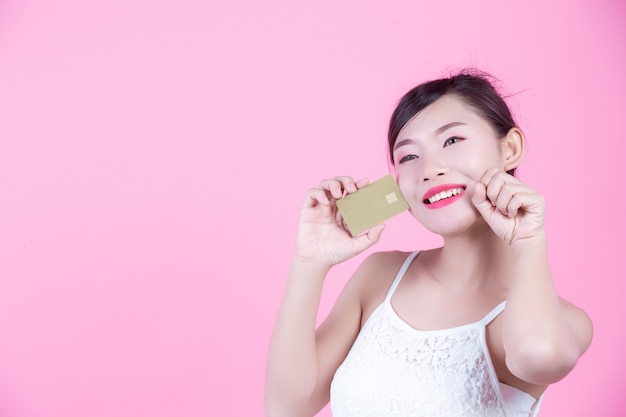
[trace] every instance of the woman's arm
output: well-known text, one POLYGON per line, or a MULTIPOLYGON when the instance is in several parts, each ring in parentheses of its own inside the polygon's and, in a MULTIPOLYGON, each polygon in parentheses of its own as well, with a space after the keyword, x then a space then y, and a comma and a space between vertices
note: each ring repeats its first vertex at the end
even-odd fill
POLYGON ((322 182, 320 188, 309 191, 301 213, 295 252, 291 265, 285 291, 270 344, 266 376, 265 403, 266 415, 273 417, 287 416, 291 417, 312 416, 328 402, 330 381, 334 372, 347 353, 359 330, 361 315, 359 277, 367 274, 367 261, 360 267, 341 294, 328 317, 316 333, 315 325, 324 279, 332 266, 356 255, 377 242, 383 229, 382 225, 374 228, 364 235, 354 238, 345 229, 336 208, 335 201, 343 196, 344 192, 350 193, 368 184, 367 180, 355 182, 348 176, 322 182))
POLYGON ((503 314, 503 341, 506 354, 506 364, 510 371, 518 377, 530 383, 545 385, 558 381, 567 375, 574 367, 591 342, 593 331, 591 321, 586 313, 579 308, 559 298, 554 286, 548 262, 547 245, 545 236, 541 235, 536 237, 516 242, 512 248, 515 260, 506 308, 503 314))
MULTIPOLYGON (((271 417, 290 416, 313 416, 325 403, 313 399, 320 374, 317 356, 324 356, 323 352, 318 352, 315 327, 318 308, 326 269, 294 260, 291 266, 285 291, 271 340, 267 366, 265 400, 266 414, 271 417)), ((359 312, 344 308, 353 316, 359 312)), ((347 325, 351 320, 346 315, 344 319, 347 325)))
POLYGON ((544 225, 545 203, 542 196, 522 182, 498 169, 487 171, 476 188, 472 200, 478 210, 494 232, 510 246, 514 259, 506 308, 502 315, 502 335, 507 367, 517 377, 532 384, 545 385, 558 381, 570 372, 591 342, 593 330, 590 319, 582 310, 560 299, 555 289, 549 266, 544 225))

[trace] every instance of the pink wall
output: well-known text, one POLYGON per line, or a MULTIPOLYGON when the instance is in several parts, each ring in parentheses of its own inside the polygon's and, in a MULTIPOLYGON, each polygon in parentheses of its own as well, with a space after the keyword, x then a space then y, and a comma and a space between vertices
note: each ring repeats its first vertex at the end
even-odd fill
MULTIPOLYGON (((626 288, 623 235, 626 230, 623 175, 626 101, 626 7, 623 1, 368 1, 145 1, 0 1, 0 417, 260 416, 266 351, 294 240, 295 222, 305 191, 323 178, 340 174, 376 178, 386 173, 384 137, 388 118, 397 98, 416 83, 471 64, 496 74, 515 95, 511 101, 528 136, 528 155, 519 173, 547 197, 552 265, 560 293, 588 310, 597 329, 593 345, 570 376, 549 390, 541 416, 618 416, 624 409, 626 288)), ((428 247, 438 242, 406 217, 392 219, 377 249, 428 247)), ((324 314, 359 259, 338 268, 331 274, 321 310, 324 314)))

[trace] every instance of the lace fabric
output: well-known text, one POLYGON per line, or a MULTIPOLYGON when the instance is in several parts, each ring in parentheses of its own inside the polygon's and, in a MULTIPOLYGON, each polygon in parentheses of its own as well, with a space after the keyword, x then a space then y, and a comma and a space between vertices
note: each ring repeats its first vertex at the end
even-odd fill
POLYGON ((534 398, 516 389, 524 400, 530 399, 527 410, 509 409, 502 394, 486 345, 485 326, 503 310, 504 302, 498 306, 481 321, 449 329, 434 331, 420 331, 411 327, 396 314, 390 303, 391 295, 415 254, 405 262, 385 300, 372 314, 363 327, 345 360, 336 372, 331 385, 331 408, 334 417, 498 417, 528 417, 534 415, 534 398))

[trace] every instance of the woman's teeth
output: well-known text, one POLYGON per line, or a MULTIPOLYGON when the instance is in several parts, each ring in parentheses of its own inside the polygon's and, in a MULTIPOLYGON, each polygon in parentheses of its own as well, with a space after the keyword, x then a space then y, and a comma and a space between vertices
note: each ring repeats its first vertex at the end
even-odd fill
POLYGON ((434 203, 443 199, 448 198, 452 196, 460 194, 463 190, 463 188, 458 187, 460 188, 456 188, 445 191, 440 192, 432 196, 427 199, 429 203, 430 204, 434 203))

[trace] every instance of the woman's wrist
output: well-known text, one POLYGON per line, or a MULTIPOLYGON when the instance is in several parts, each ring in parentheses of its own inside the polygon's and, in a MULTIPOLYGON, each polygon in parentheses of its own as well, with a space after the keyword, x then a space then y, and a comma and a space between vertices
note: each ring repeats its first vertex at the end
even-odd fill
POLYGON ((528 253, 537 253, 537 251, 547 251, 547 241, 545 233, 543 231, 533 236, 520 239, 514 241, 510 246, 513 253, 515 257, 523 256, 528 253))
POLYGON ((295 254, 292 259, 291 265, 292 269, 304 273, 308 275, 320 275, 325 276, 329 271, 332 267, 332 265, 327 264, 318 260, 299 256, 298 254, 295 254))

